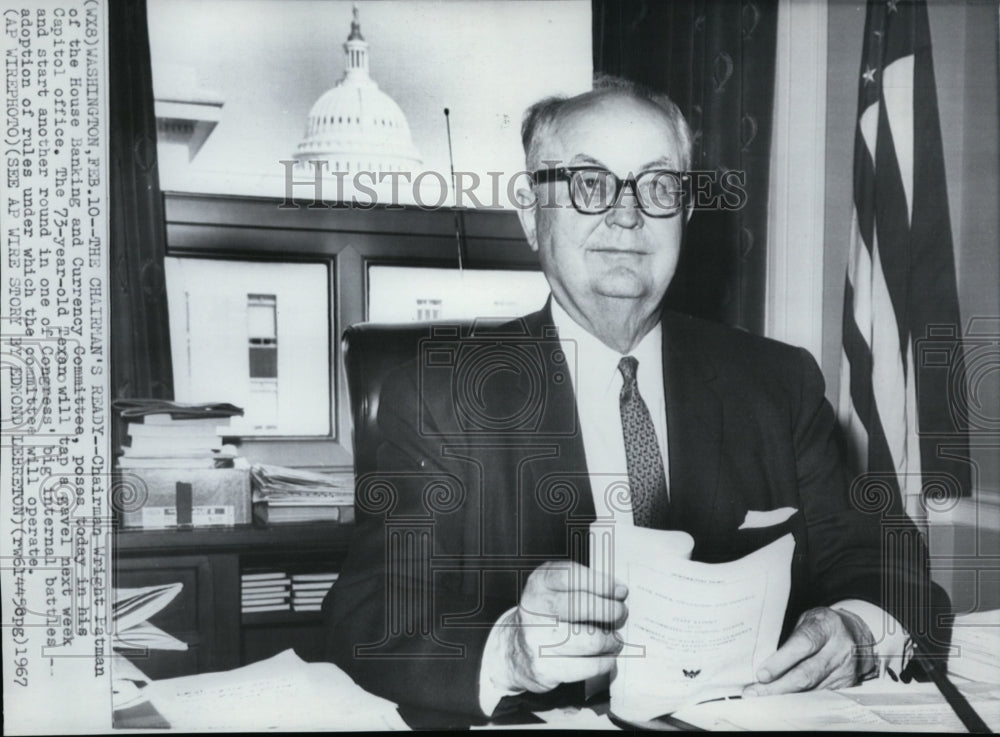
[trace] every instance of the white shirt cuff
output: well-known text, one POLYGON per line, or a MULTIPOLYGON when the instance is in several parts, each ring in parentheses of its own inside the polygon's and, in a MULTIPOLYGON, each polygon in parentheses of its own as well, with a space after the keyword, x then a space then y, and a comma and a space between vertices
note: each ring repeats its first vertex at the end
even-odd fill
POLYGON ((506 656, 502 648, 504 640, 501 636, 501 629, 510 626, 510 622, 517 607, 513 607, 501 615, 492 627, 484 648, 479 679, 479 702, 482 710, 487 716, 491 715, 503 697, 519 694, 521 691, 512 690, 496 685, 498 681, 506 671, 506 656))
POLYGON ((844 610, 859 617, 871 631, 874 643, 874 654, 877 665, 876 677, 883 677, 887 674, 895 681, 912 656, 912 646, 908 633, 896 619, 880 607, 864 600, 851 599, 839 602, 831 608, 844 610))

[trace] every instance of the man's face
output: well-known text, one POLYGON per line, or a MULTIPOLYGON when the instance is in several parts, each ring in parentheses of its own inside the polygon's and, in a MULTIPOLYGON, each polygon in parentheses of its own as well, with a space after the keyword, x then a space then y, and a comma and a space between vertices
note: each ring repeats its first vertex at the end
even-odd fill
MULTIPOLYGON (((538 252, 542 268, 560 305, 590 322, 598 322, 611 311, 642 320, 655 312, 676 270, 686 212, 667 218, 649 217, 639 209, 631 187, 624 188, 617 206, 601 214, 582 214, 571 205, 566 181, 534 185, 534 193, 520 192, 523 197, 535 196, 535 206, 518 211, 531 249, 538 252)), ((568 112, 540 133, 536 168, 586 166, 605 167, 623 180, 650 169, 680 169, 681 150, 666 115, 652 104, 610 93, 568 112)))

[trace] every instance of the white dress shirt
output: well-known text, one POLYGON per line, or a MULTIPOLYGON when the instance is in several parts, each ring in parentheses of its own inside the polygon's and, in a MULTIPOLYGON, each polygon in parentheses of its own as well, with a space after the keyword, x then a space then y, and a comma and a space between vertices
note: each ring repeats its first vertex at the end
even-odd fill
POLYGON ((597 519, 613 518, 616 525, 633 525, 630 497, 627 492, 628 480, 626 454, 620 411, 619 398, 624 379, 618 368, 619 361, 626 355, 636 358, 638 365, 636 376, 639 392, 649 411, 664 467, 665 477, 669 479, 666 413, 662 358, 662 329, 659 322, 630 353, 621 354, 606 345, 575 322, 553 299, 551 304, 553 319, 571 374, 593 498, 597 519))
MULTIPOLYGON (((633 525, 628 486, 627 465, 619 402, 623 379, 617 365, 624 355, 631 355, 639 361, 636 376, 640 394, 650 412, 664 466, 669 495, 669 467, 661 324, 657 324, 629 354, 621 354, 606 345, 573 320, 553 297, 551 304, 552 316, 567 363, 572 370, 572 381, 597 519, 613 517, 615 525, 633 525)), ((882 676, 889 666, 898 674, 908 659, 907 634, 896 620, 879 607, 863 600, 845 600, 832 606, 857 615, 871 630, 875 644, 874 655, 879 665, 877 675, 882 676)), ((517 693, 496 686, 487 674, 502 672, 505 654, 500 651, 499 628, 509 623, 515 611, 515 606, 501 616, 488 637, 480 672, 480 707, 489 716, 503 697, 517 693)))

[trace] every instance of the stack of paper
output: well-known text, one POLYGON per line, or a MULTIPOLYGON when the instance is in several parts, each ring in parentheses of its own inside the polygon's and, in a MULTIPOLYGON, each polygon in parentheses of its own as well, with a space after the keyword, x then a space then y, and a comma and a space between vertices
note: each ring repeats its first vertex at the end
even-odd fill
POLYGON ((339 574, 333 572, 295 574, 291 575, 292 595, 292 608, 296 611, 319 611, 326 595, 337 579, 339 574))
POLYGON ((290 579, 286 572, 278 571, 264 571, 250 570, 241 575, 241 610, 243 614, 258 612, 287 611, 290 609, 289 595, 290 579))
POLYGON ((116 400, 113 405, 128 423, 128 443, 122 447, 118 467, 131 469, 150 468, 173 468, 194 469, 213 468, 230 465, 236 450, 230 446, 223 446, 222 440, 229 427, 231 417, 242 415, 243 410, 230 404, 218 403, 196 404, 182 404, 166 400, 134 399, 130 400, 116 400))
POLYGON ((175 731, 225 731, 306 730, 310 731, 407 729, 394 704, 363 690, 333 663, 305 663, 290 649, 273 657, 236 670, 156 681, 147 686, 152 704, 175 731))
POLYGON ((326 521, 352 522, 354 518, 354 482, 353 473, 323 474, 271 465, 255 464, 251 468, 255 517, 268 524, 297 522, 326 521))
POLYGON ((996 609, 957 616, 954 623, 952 639, 952 652, 947 665, 951 674, 972 680, 1000 684, 1000 609, 996 609))

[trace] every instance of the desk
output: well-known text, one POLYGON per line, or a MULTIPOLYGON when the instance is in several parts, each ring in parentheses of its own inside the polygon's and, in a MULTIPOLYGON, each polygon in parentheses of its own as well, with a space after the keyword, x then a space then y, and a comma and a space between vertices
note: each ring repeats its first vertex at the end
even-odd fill
MULTIPOLYGON (((493 728, 497 727, 586 729, 643 727, 661 730, 677 730, 681 725, 668 719, 641 725, 624 725, 609 718, 606 693, 577 708, 566 708, 534 713, 518 712, 492 722, 473 723, 465 716, 427 713, 401 707, 362 690, 335 666, 328 663, 305 663, 290 650, 269 659, 240 669, 149 683, 149 701, 116 711, 115 728, 150 728, 170 726, 187 730, 332 730, 493 728)), ((868 731, 953 731, 962 728, 931 684, 896 684, 886 681, 869 681, 864 685, 839 692, 822 691, 736 701, 702 710, 694 724, 722 729, 860 729, 868 731), (935 716, 935 700, 942 706, 935 716)), ((961 687, 993 730, 1000 726, 1000 685, 967 683, 961 687)), ((678 717, 686 721, 696 710, 680 710, 678 717)))
POLYGON ((118 659, 113 665, 113 680, 117 684, 124 680, 128 688, 120 687, 113 727, 120 729, 169 727, 187 731, 232 730, 240 731, 279 730, 335 730, 352 731, 398 729, 448 729, 476 727, 543 726, 556 722, 568 728, 614 728, 606 716, 607 700, 595 702, 595 708, 556 710, 535 714, 526 710, 508 715, 491 723, 485 720, 475 723, 465 715, 433 714, 415 709, 397 708, 396 704, 364 691, 332 663, 306 663, 289 650, 264 661, 230 671, 146 682, 132 663, 118 659), (135 683, 142 684, 142 694, 147 700, 136 699, 135 683), (133 698, 126 704, 121 696, 133 698))
POLYGON ((292 646, 308 659, 321 656, 313 651, 323 632, 319 612, 283 612, 241 615, 240 575, 246 568, 271 567, 294 571, 339 570, 354 532, 354 524, 326 523, 307 523, 256 527, 211 528, 119 531, 115 537, 115 586, 138 587, 178 582, 184 585, 178 599, 152 619, 152 623, 190 645, 188 651, 153 651, 138 664, 145 674, 154 679, 232 669, 270 656, 292 646))
MULTIPOLYGON (((530 729, 547 727, 549 723, 544 718, 530 712, 519 712, 494 721, 472 724, 467 721, 461 722, 451 718, 441 722, 436 722, 432 728, 424 721, 412 722, 403 717, 407 728, 414 730, 435 729, 518 728, 530 729)), ((114 725, 115 729, 133 729, 137 730, 168 729, 172 727, 148 700, 140 704, 115 712, 114 725)), ((613 728, 617 726, 613 720, 605 722, 597 720, 602 716, 607 714, 607 701, 602 704, 597 704, 590 710, 594 716, 582 711, 576 716, 568 715, 559 720, 554 715, 549 717, 562 728, 571 729, 598 729, 613 728)), ((680 727, 664 721, 651 728, 669 731, 680 731, 680 727)), ((334 723, 317 728, 326 731, 336 731, 337 727, 334 723)))

